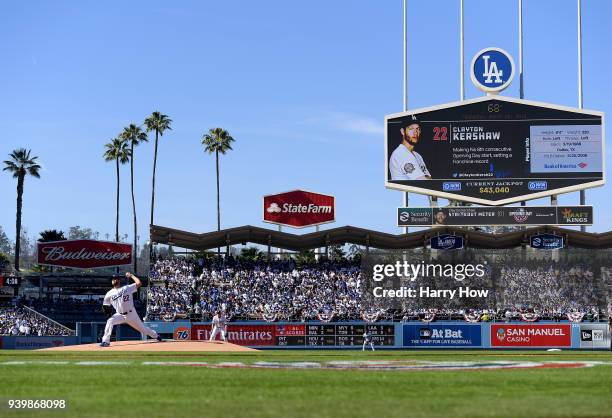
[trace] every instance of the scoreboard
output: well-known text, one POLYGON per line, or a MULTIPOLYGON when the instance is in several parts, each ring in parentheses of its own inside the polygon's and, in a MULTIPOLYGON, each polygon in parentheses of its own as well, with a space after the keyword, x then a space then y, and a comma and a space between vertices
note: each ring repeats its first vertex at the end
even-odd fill
POLYGON ((276 346, 283 346, 325 347, 336 346, 340 347, 349 346, 362 346, 364 341, 363 335, 366 331, 370 334, 372 341, 375 346, 393 346, 395 343, 395 329, 394 325, 376 324, 311 324, 303 325, 292 324, 290 325, 278 325, 276 331, 276 346))
POLYGON ((604 185, 604 113, 497 96, 488 96, 424 109, 420 109, 386 116, 385 155, 386 187, 409 192, 413 192, 488 205, 500 205, 604 185))
POLYGON ((21 282, 21 278, 13 276, 6 277, 0 276, 0 287, 9 286, 20 286, 21 282))

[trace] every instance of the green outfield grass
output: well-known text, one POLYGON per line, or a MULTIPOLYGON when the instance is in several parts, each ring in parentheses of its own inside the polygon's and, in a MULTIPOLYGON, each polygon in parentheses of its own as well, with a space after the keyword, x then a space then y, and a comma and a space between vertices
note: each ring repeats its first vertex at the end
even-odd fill
POLYGON ((252 353, 219 354, 183 353, 49 353, 0 350, 0 416, 21 417, 181 417, 418 417, 612 417, 612 353, 608 352, 563 352, 403 351, 368 352, 354 351, 263 351, 252 353), (164 361, 219 363, 223 362, 324 362, 350 360, 509 361, 598 361, 611 363, 587 368, 447 371, 403 371, 233 369, 196 367, 146 366, 141 362, 164 361), (6 407, 7 399, 66 399, 67 410, 45 411, 9 411, 6 407), (79 361, 111 361, 128 363, 111 365, 75 365, 79 361), (39 362, 65 361, 69 364, 39 364, 39 362), (5 364, 22 361, 27 364, 5 364))

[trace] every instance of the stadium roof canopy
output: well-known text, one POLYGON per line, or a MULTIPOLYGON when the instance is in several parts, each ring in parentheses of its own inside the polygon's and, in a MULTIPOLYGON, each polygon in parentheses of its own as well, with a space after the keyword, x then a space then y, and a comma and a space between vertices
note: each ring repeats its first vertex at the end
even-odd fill
POLYGON ((549 226, 535 227, 508 233, 496 234, 487 233, 455 227, 439 227, 397 235, 349 226, 340 227, 306 234, 295 234, 251 226, 245 226, 198 234, 156 225, 151 225, 151 239, 153 243, 165 244, 198 251, 233 245, 251 243, 293 251, 299 251, 344 244, 355 244, 378 249, 407 249, 425 246, 431 237, 441 234, 452 234, 464 236, 466 247, 478 248, 499 249, 518 247, 529 242, 529 236, 540 233, 548 233, 564 236, 565 245, 577 248, 599 249, 612 248, 612 231, 599 234, 549 226))

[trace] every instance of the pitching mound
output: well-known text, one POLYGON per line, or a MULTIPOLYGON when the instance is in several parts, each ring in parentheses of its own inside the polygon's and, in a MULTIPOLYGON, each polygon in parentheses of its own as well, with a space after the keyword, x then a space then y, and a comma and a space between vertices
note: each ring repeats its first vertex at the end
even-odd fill
POLYGON ((158 342, 150 339, 146 341, 128 341, 112 342, 110 347, 101 347, 96 343, 47 348, 35 351, 92 351, 100 352, 107 351, 140 351, 145 352, 168 351, 191 352, 247 352, 256 350, 230 343, 226 343, 218 341, 214 342, 202 341, 168 341, 158 342))

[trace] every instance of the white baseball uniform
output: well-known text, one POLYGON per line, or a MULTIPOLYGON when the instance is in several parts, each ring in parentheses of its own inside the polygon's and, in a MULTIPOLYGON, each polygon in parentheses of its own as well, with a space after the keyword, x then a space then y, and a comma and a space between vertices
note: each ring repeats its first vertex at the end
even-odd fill
POLYGON ((414 180, 425 179, 425 176, 431 176, 427 168, 423 159, 419 153, 415 151, 411 151, 402 143, 392 152, 389 162, 389 168, 392 180, 414 180))
POLYGON ((107 321, 102 342, 110 343, 111 336, 114 326, 126 323, 138 331, 154 339, 158 336, 156 331, 149 328, 144 325, 138 315, 134 307, 132 294, 137 291, 137 286, 135 283, 119 288, 114 288, 107 292, 104 298, 103 305, 112 305, 116 312, 107 321))
POLYGON ((365 351, 366 345, 369 344, 372 351, 375 351, 373 343, 370 335, 367 332, 363 334, 364 342, 363 341, 362 351, 365 351))
POLYGON ((223 313, 221 316, 215 315, 212 320, 212 324, 213 328, 209 341, 214 341, 218 333, 221 333, 221 337, 223 341, 227 342, 226 335, 226 330, 227 318, 223 313))

